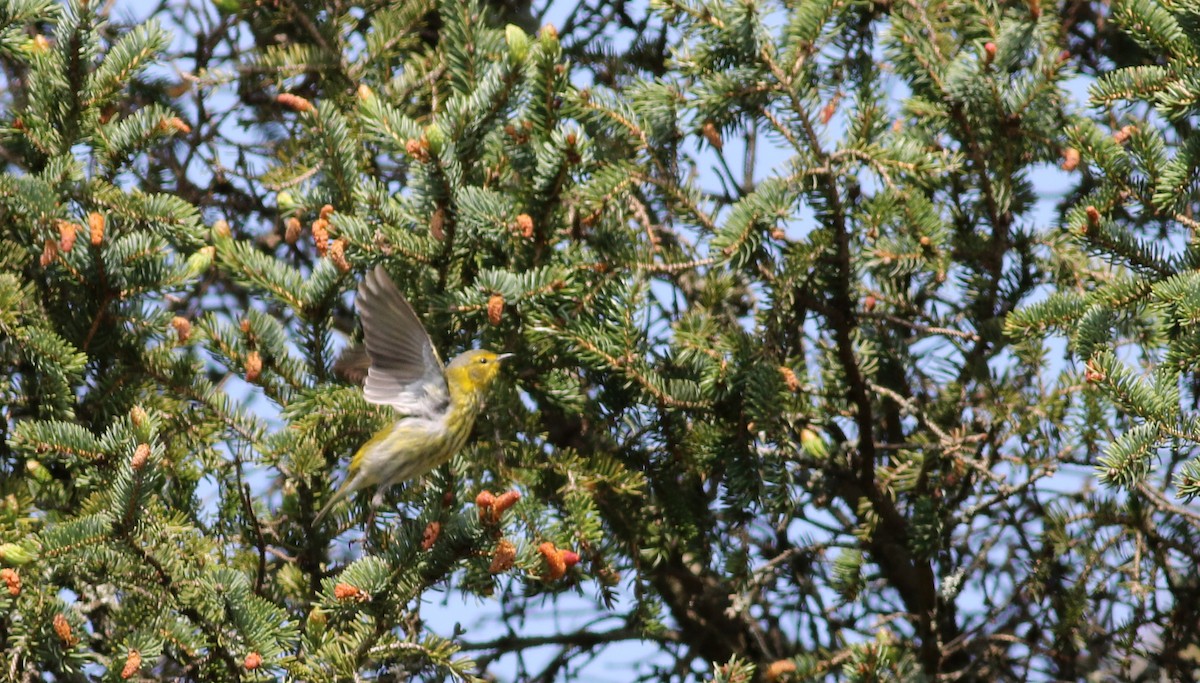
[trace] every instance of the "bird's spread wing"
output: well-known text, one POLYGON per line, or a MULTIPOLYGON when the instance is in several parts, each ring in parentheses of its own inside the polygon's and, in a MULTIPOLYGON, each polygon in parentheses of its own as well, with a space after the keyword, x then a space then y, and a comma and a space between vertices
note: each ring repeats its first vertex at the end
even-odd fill
POLYGON ((450 400, 444 376, 444 367, 428 335, 414 311, 383 268, 379 266, 366 275, 358 290, 356 306, 362 320, 366 347, 370 362, 364 390, 366 400, 374 404, 389 405, 405 414, 432 417, 443 410, 450 400))

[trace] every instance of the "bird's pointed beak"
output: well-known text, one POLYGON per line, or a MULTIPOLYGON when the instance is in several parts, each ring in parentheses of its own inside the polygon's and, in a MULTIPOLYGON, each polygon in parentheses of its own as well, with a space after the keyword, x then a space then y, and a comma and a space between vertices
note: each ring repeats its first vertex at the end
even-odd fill
POLYGON ((509 353, 505 353, 503 354, 499 354, 496 358, 497 361, 502 361, 513 356, 515 354, 509 353))

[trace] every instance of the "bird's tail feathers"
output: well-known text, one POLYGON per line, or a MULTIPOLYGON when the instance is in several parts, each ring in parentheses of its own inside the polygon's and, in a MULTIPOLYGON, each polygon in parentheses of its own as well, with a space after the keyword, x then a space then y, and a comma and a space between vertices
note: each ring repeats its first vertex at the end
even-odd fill
POLYGON ((318 526, 336 504, 343 500, 359 487, 356 485, 361 475, 348 476, 345 480, 333 494, 317 514, 313 522, 314 527, 318 526))

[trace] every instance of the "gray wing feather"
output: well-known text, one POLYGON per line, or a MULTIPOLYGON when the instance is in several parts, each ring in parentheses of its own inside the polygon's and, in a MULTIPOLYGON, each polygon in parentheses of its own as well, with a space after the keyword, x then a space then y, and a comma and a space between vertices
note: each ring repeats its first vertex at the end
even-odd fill
POLYGON ((448 403, 449 396, 444 377, 444 367, 421 322, 382 266, 378 266, 365 277, 359 287, 356 306, 363 323, 366 351, 371 360, 364 388, 364 396, 369 403, 392 406, 403 414, 432 416, 448 403))

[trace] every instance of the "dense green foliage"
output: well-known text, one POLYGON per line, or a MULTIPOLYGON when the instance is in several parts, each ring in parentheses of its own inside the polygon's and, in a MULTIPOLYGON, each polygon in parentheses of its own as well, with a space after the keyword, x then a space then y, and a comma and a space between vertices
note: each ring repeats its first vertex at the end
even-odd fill
POLYGON ((0 0, 0 151, 0 653, 4 679, 346 680, 588 676, 595 657, 645 656, 620 675, 648 680, 1076 680, 1085 676, 1193 678, 1200 631, 1193 496, 1200 492, 1194 374, 1200 289, 1194 233, 1197 15, 1191 7, 1145 0, 1106 5, 962 2, 847 3, 839 0, 573 3, 561 30, 541 27, 540 3, 167 2, 128 22, 119 3, 0 0), (334 362, 356 332, 350 291, 381 263, 418 310, 444 358, 476 345, 513 354, 467 449, 429 478, 394 488, 371 510, 368 495, 313 524, 355 450, 389 419, 334 362), (444 629, 423 620, 448 595, 484 615, 444 629), (1079 73, 1102 73, 1086 103, 1068 95, 1079 73), (534 615, 561 611, 563 620, 548 633, 534 615), (1045 190, 1047 177, 1070 187, 1066 199, 1045 190), (1111 18, 1129 37, 1101 31, 1111 18))

